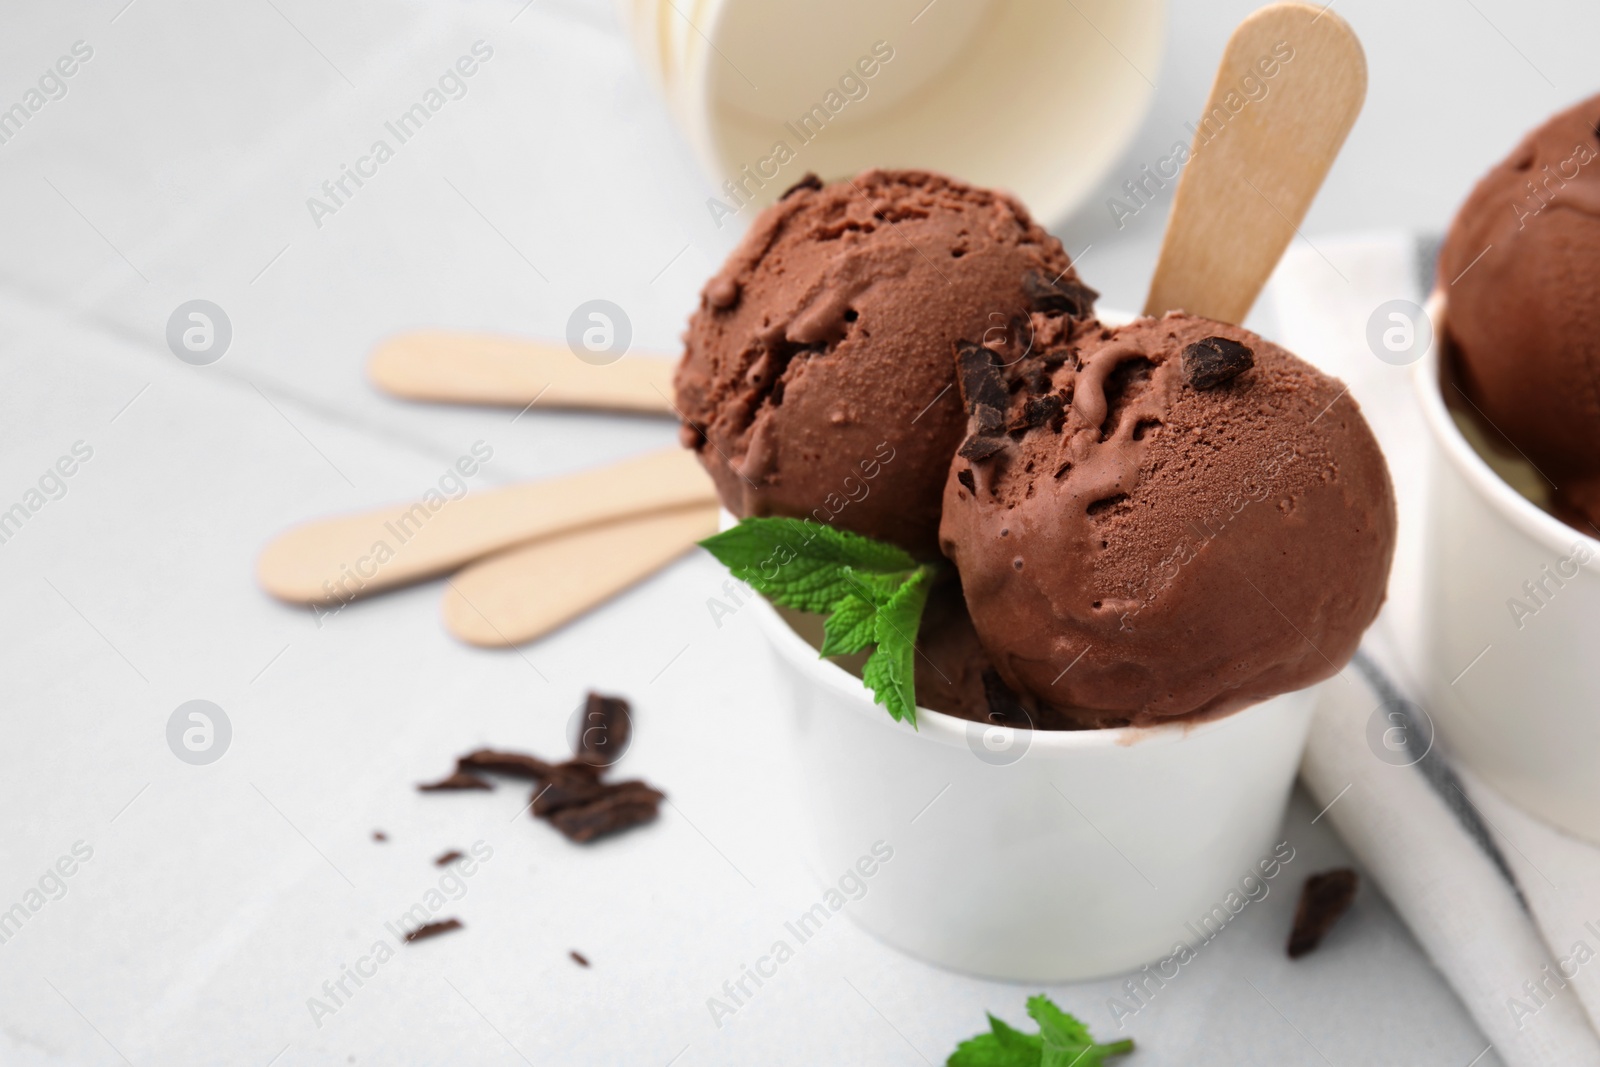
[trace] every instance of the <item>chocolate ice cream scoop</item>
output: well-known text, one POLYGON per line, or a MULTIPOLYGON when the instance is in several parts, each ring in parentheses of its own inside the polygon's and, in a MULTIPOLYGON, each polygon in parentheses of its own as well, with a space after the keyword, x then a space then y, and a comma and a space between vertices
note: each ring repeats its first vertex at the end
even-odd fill
POLYGON ((1600 96, 1596 96, 1552 118, 1532 132, 1479 182, 1455 218, 1439 257, 1439 284, 1448 299, 1448 335, 1456 352, 1459 383, 1491 430, 1523 454, 1555 485, 1555 510, 1581 529, 1600 520, 1600 300, 1600 96))
POLYGON ((957 567, 976 634, 1003 683, 1018 695, 1083 727, 1147 724, 1180 716, 1230 711, 1333 675, 1348 659, 1383 602, 1397 524, 1392 489, 1378 444, 1342 384, 1245 329, 1179 313, 1094 331, 1057 351, 1037 352, 1006 368, 974 345, 960 354, 960 375, 969 428, 946 482, 940 545, 957 567))
POLYGON ((1091 314, 1095 294, 1080 284, 1062 247, 1011 197, 926 172, 873 170, 838 183, 802 182, 761 215, 719 273, 708 282, 685 335, 685 353, 674 382, 686 446, 696 449, 730 511, 739 516, 809 517, 929 555, 935 552, 944 480, 965 421, 954 383, 952 348, 959 341, 985 342, 1021 354, 1037 329, 1057 339, 1091 314))

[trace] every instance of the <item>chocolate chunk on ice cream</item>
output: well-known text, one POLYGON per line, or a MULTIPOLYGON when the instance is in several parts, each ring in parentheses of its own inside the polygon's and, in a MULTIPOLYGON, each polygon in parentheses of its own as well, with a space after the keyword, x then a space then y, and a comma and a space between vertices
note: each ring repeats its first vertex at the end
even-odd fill
POLYGON ((1096 294, 1080 283, 1063 248, 1013 198, 927 172, 874 170, 835 183, 802 182, 760 215, 720 272, 708 282, 685 335, 685 351, 675 382, 685 445, 696 450, 730 511, 739 516, 808 517, 929 555, 935 553, 944 481, 967 422, 954 385, 953 351, 961 341, 1014 349, 1069 338, 1091 312, 1096 294))
POLYGON ((1246 329, 1176 313, 1085 333, 1060 352, 1032 353, 1009 367, 978 364, 961 378, 971 441, 992 443, 954 457, 945 488, 941 546, 958 569, 974 631, 999 679, 1038 715, 1080 727, 1148 724, 1183 716, 1231 711, 1332 675, 1348 660, 1383 601, 1397 524, 1392 488, 1377 442, 1342 384, 1246 329), (1028 415, 1040 371, 1061 408, 1048 419, 1028 415), (992 433, 996 375, 1008 398, 1001 433, 992 433))
POLYGON ((1454 350, 1458 384, 1471 400, 1467 413, 1487 423, 1488 432, 1523 454, 1556 488, 1552 510, 1579 529, 1592 534, 1590 523, 1600 523, 1600 299, 1600 106, 1600 95, 1558 114, 1528 134, 1513 151, 1482 178, 1458 212, 1439 255, 1439 286, 1448 294, 1447 333, 1454 350))

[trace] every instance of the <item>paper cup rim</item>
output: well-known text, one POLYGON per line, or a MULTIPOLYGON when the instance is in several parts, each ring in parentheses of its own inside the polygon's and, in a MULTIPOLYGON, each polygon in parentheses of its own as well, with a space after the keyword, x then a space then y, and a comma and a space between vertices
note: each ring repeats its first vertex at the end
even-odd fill
POLYGON ((1446 333, 1447 302, 1444 293, 1435 289, 1427 301, 1426 313, 1431 322, 1434 342, 1414 369, 1413 380, 1424 419, 1435 442, 1454 468, 1484 503, 1521 532, 1555 553, 1568 553, 1578 538, 1600 548, 1600 541, 1547 512, 1515 489, 1493 470, 1459 430, 1444 401, 1441 367, 1441 355, 1446 333))
MULTIPOLYGON (((876 704, 861 678, 818 654, 817 649, 802 638, 764 597, 756 595, 754 607, 761 624, 777 652, 806 677, 840 697, 857 714, 869 716, 884 728, 900 730, 933 743, 966 748, 972 728, 985 728, 987 724, 918 706, 916 730, 906 723, 894 721, 882 705, 876 704)), ((1061 754, 1073 751, 1168 745, 1241 726, 1254 717, 1279 711, 1278 705, 1289 700, 1307 699, 1320 682, 1257 702, 1232 713, 1204 720, 1081 730, 1029 730, 1030 751, 1061 754)))
MULTIPOLYGON (((659 42, 662 89, 696 159, 712 183, 725 170, 713 128, 710 104, 710 79, 704 75, 704 67, 722 57, 711 42, 718 40, 732 0, 693 0, 695 32, 687 35, 675 51, 659 42)), ((1096 190, 1133 145, 1156 103, 1157 88, 1146 79, 1143 84, 1133 84, 1131 91, 1139 95, 1130 118, 1121 129, 1105 136, 1101 152, 1103 158, 1083 175, 1075 191, 1058 183, 1048 192, 1033 190, 1026 195, 1026 205, 1034 218, 1047 227, 1061 222, 1090 205, 1096 190)), ((1170 27, 1168 9, 1170 0, 1137 0, 1153 13, 1158 25, 1154 54, 1145 58, 1159 67, 1167 52, 1170 27)), ((907 164, 915 169, 928 169, 968 180, 948 167, 907 164)), ((1024 193, 1005 181, 987 183, 1021 198, 1024 193)), ((649 10, 656 13, 674 8, 663 0, 656 0, 649 10)), ((855 169, 856 174, 877 164, 865 163, 855 169)))

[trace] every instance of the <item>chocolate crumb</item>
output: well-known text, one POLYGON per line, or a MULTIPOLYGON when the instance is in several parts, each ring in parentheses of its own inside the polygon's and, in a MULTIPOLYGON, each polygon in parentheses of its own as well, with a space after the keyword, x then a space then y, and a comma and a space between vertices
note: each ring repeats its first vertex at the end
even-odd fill
POLYGON ((575 744, 574 753, 577 761, 600 767, 609 766, 617 762, 628 747, 631 731, 630 704, 621 697, 607 697, 590 691, 582 721, 583 725, 575 744))
POLYGON ((494 788, 492 783, 483 778, 459 769, 448 776, 436 782, 419 784, 417 790, 426 792, 439 791, 490 790, 494 788))
POLYGON ((972 472, 970 468, 964 468, 957 472, 957 480, 962 485, 970 492, 976 495, 975 482, 972 472))
POLYGON ((418 927, 405 935, 405 941, 409 943, 423 940, 456 930, 464 928, 463 924, 459 919, 451 918, 449 919, 425 924, 418 927))
POLYGON ((967 438, 958 451, 958 455, 974 462, 979 462, 989 459, 1006 447, 1005 443, 1000 437, 975 435, 967 438))
POLYGON ((980 406, 987 406, 1001 412, 1007 407, 1008 393, 1001 369, 995 362, 993 353, 985 347, 969 342, 962 342, 957 345, 957 359, 960 388, 967 413, 972 416, 980 406))
POLYGON ((655 819, 664 794, 640 781, 629 781, 606 787, 602 797, 589 803, 561 809, 548 816, 549 821, 570 840, 579 843, 586 843, 599 837, 619 832, 655 819))
POLYGON ((1246 346, 1224 337, 1214 336, 1205 338, 1186 347, 1182 354, 1182 367, 1187 384, 1198 390, 1207 390, 1222 385, 1254 365, 1253 351, 1246 346))
POLYGON ((570 950, 569 955, 575 962, 584 967, 589 967, 590 963, 584 955, 575 950, 570 950))
POLYGON ((376 842, 386 842, 388 838, 387 834, 381 830, 374 830, 372 833, 372 839, 376 842))
POLYGON ((1039 271, 1028 271, 1023 278, 1023 287, 1034 309, 1043 312, 1058 312, 1074 318, 1083 318, 1091 312, 1098 293, 1074 279, 1064 280, 1059 276, 1053 280, 1039 271))
POLYGON ((802 189, 819 190, 823 189, 823 184, 819 177, 813 172, 807 172, 800 180, 783 192, 779 198, 780 201, 785 200, 794 193, 802 189))
POLYGON ((437 857, 434 861, 435 866, 444 867, 455 861, 463 858, 463 854, 458 850, 450 850, 437 857))
POLYGON ((553 765, 536 757, 521 753, 488 749, 480 749, 457 759, 458 770, 467 771, 481 771, 534 781, 542 780, 552 773, 553 765))
POLYGON ((1351 868, 1339 868, 1309 876, 1303 887, 1287 947, 1289 958, 1299 958, 1313 951, 1334 924, 1345 912, 1353 900, 1359 885, 1359 876, 1351 868))

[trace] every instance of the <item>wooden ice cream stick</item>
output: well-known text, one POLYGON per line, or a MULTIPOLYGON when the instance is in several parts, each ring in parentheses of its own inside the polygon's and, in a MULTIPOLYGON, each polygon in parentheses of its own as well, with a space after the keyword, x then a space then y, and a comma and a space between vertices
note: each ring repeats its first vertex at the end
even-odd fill
POLYGON ((270 542, 257 561, 257 577, 264 590, 286 601, 301 603, 341 602, 445 572, 480 557, 542 537, 645 513, 695 505, 714 506, 715 488, 691 452, 674 448, 567 476, 467 495, 454 501, 442 497, 309 523, 289 530, 270 542))
POLYGON ((674 360, 666 356, 630 352, 615 362, 599 365, 582 360, 564 345, 483 334, 422 331, 388 337, 375 348, 368 363, 368 376, 377 387, 393 395, 418 400, 525 407, 537 402, 541 407, 591 409, 672 414, 674 360))
POLYGON ((1300 224, 1363 104, 1367 81, 1366 62, 1359 42, 1347 23, 1324 7, 1292 2, 1269 5, 1246 17, 1230 38, 1178 187, 1145 311, 1150 316, 1178 309, 1233 324, 1242 322, 1300 224), (1265 86, 1265 95, 1252 100, 1245 95, 1248 86, 1265 86))
POLYGON ((530 642, 545 635, 656 572, 718 530, 718 506, 699 505, 624 519, 547 538, 478 560, 449 579, 440 609, 447 629, 459 639, 477 646, 504 647, 530 642))

